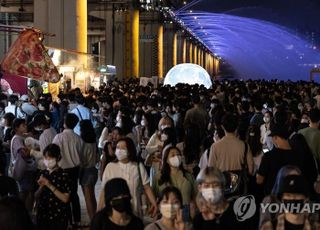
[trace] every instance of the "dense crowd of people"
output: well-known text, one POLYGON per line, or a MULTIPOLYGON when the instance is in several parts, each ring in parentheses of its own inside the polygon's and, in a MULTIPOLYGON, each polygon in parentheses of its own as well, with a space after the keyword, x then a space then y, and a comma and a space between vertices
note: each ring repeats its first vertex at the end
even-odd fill
POLYGON ((1 141, 0 162, 0 229, 47 229, 84 228, 78 192, 79 184, 83 193, 88 217, 91 222, 87 227, 93 230, 118 229, 176 230, 195 229, 318 229, 320 221, 318 216, 319 210, 308 212, 301 209, 303 204, 320 202, 320 179, 318 166, 320 158, 320 86, 314 82, 251 81, 216 81, 210 90, 203 86, 179 84, 173 87, 167 86, 154 87, 150 84, 144 87, 134 80, 124 83, 113 81, 103 85, 98 90, 90 89, 84 94, 77 88, 67 93, 60 93, 56 99, 49 94, 41 94, 37 99, 26 95, 21 96, 0 94, 1 141), (253 197, 257 210, 247 219, 240 218, 236 209, 238 197, 253 197), (299 205, 295 210, 285 209, 274 212, 262 208, 263 204, 286 205, 299 205), (94 195, 97 180, 102 180, 98 198, 94 195))

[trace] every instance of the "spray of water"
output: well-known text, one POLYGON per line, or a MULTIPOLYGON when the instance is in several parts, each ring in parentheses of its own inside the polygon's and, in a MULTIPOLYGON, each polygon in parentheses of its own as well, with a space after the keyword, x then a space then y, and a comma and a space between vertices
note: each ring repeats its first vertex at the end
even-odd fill
POLYGON ((176 14, 179 21, 202 41, 212 52, 221 57, 231 65, 237 73, 239 78, 248 79, 262 79, 299 80, 308 80, 310 71, 317 63, 320 63, 320 54, 319 50, 287 28, 266 21, 230 15, 204 12, 187 12, 183 11, 176 14))

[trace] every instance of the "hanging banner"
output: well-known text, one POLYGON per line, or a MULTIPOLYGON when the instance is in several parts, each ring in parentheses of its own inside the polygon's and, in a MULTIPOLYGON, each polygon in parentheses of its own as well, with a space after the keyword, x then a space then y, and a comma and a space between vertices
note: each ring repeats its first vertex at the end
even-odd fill
POLYGON ((53 63, 44 46, 42 43, 40 34, 34 30, 30 29, 27 29, 22 31, 16 41, 12 45, 7 53, 1 63, 1 69, 3 73, 21 76, 31 78, 35 80, 45 81, 55 83, 60 80, 60 76, 56 67, 53 63))
POLYGON ((7 94, 11 94, 12 92, 17 93, 21 95, 26 94, 28 94, 27 79, 22 77, 17 76, 8 74, 3 74, 2 78, 1 79, 1 91, 7 94))

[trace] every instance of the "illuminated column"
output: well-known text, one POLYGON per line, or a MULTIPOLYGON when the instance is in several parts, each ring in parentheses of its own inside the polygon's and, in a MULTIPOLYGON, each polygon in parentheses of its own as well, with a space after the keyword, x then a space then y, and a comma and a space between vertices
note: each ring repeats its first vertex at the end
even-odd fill
POLYGON ((159 78, 163 78, 163 25, 161 24, 159 24, 158 31, 158 74, 159 78))
POLYGON ((212 77, 213 75, 213 67, 214 69, 213 64, 213 59, 211 55, 209 55, 209 73, 212 77))
POLYGON ((194 50, 193 45, 190 40, 190 44, 189 42, 190 46, 189 44, 189 58, 188 62, 191 63, 193 63, 193 48, 194 50))
POLYGON ((201 47, 199 47, 198 52, 198 65, 202 66, 201 65, 201 47))
POLYGON ((183 42, 182 53, 182 63, 186 63, 187 61, 187 43, 186 38, 183 38, 183 42))
MULTIPOLYGON (((66 1, 62 0, 34 0, 34 26, 44 31, 47 31, 56 35, 57 36, 45 39, 45 44, 56 47, 87 53, 87 1, 81 0, 70 0, 66 1)), ((87 57, 84 55, 78 56, 78 65, 87 68, 87 57)), ((73 54, 72 58, 74 61, 75 57, 73 54)), ((67 58, 65 61, 72 57, 67 58)))
POLYGON ((214 58, 215 68, 215 74, 216 76, 219 72, 220 63, 218 59, 214 58))
POLYGON ((193 59, 193 63, 196 64, 197 64, 197 57, 198 51, 197 47, 198 49, 197 45, 194 45, 193 55, 194 55, 193 59))
POLYGON ((205 52, 206 51, 202 50, 202 60, 201 58, 202 62, 202 66, 205 70, 205 52))
POLYGON ((177 65, 177 32, 174 32, 173 39, 173 66, 177 65))
POLYGON ((129 10, 126 15, 126 34, 125 32, 126 38, 126 78, 128 79, 132 77, 138 78, 139 76, 139 9, 137 8, 133 5, 131 5, 129 10))
POLYGON ((139 9, 133 9, 132 16, 132 22, 131 26, 132 32, 132 54, 132 75, 137 78, 139 77, 139 9))

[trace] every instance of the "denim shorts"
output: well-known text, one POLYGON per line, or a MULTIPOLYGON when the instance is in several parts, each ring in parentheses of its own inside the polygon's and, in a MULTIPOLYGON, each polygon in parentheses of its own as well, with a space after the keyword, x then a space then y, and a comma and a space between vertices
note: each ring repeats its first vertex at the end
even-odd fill
POLYGON ((98 178, 98 170, 94 167, 90 167, 92 168, 81 168, 80 171, 79 179, 81 187, 82 186, 95 186, 96 183, 98 178))

